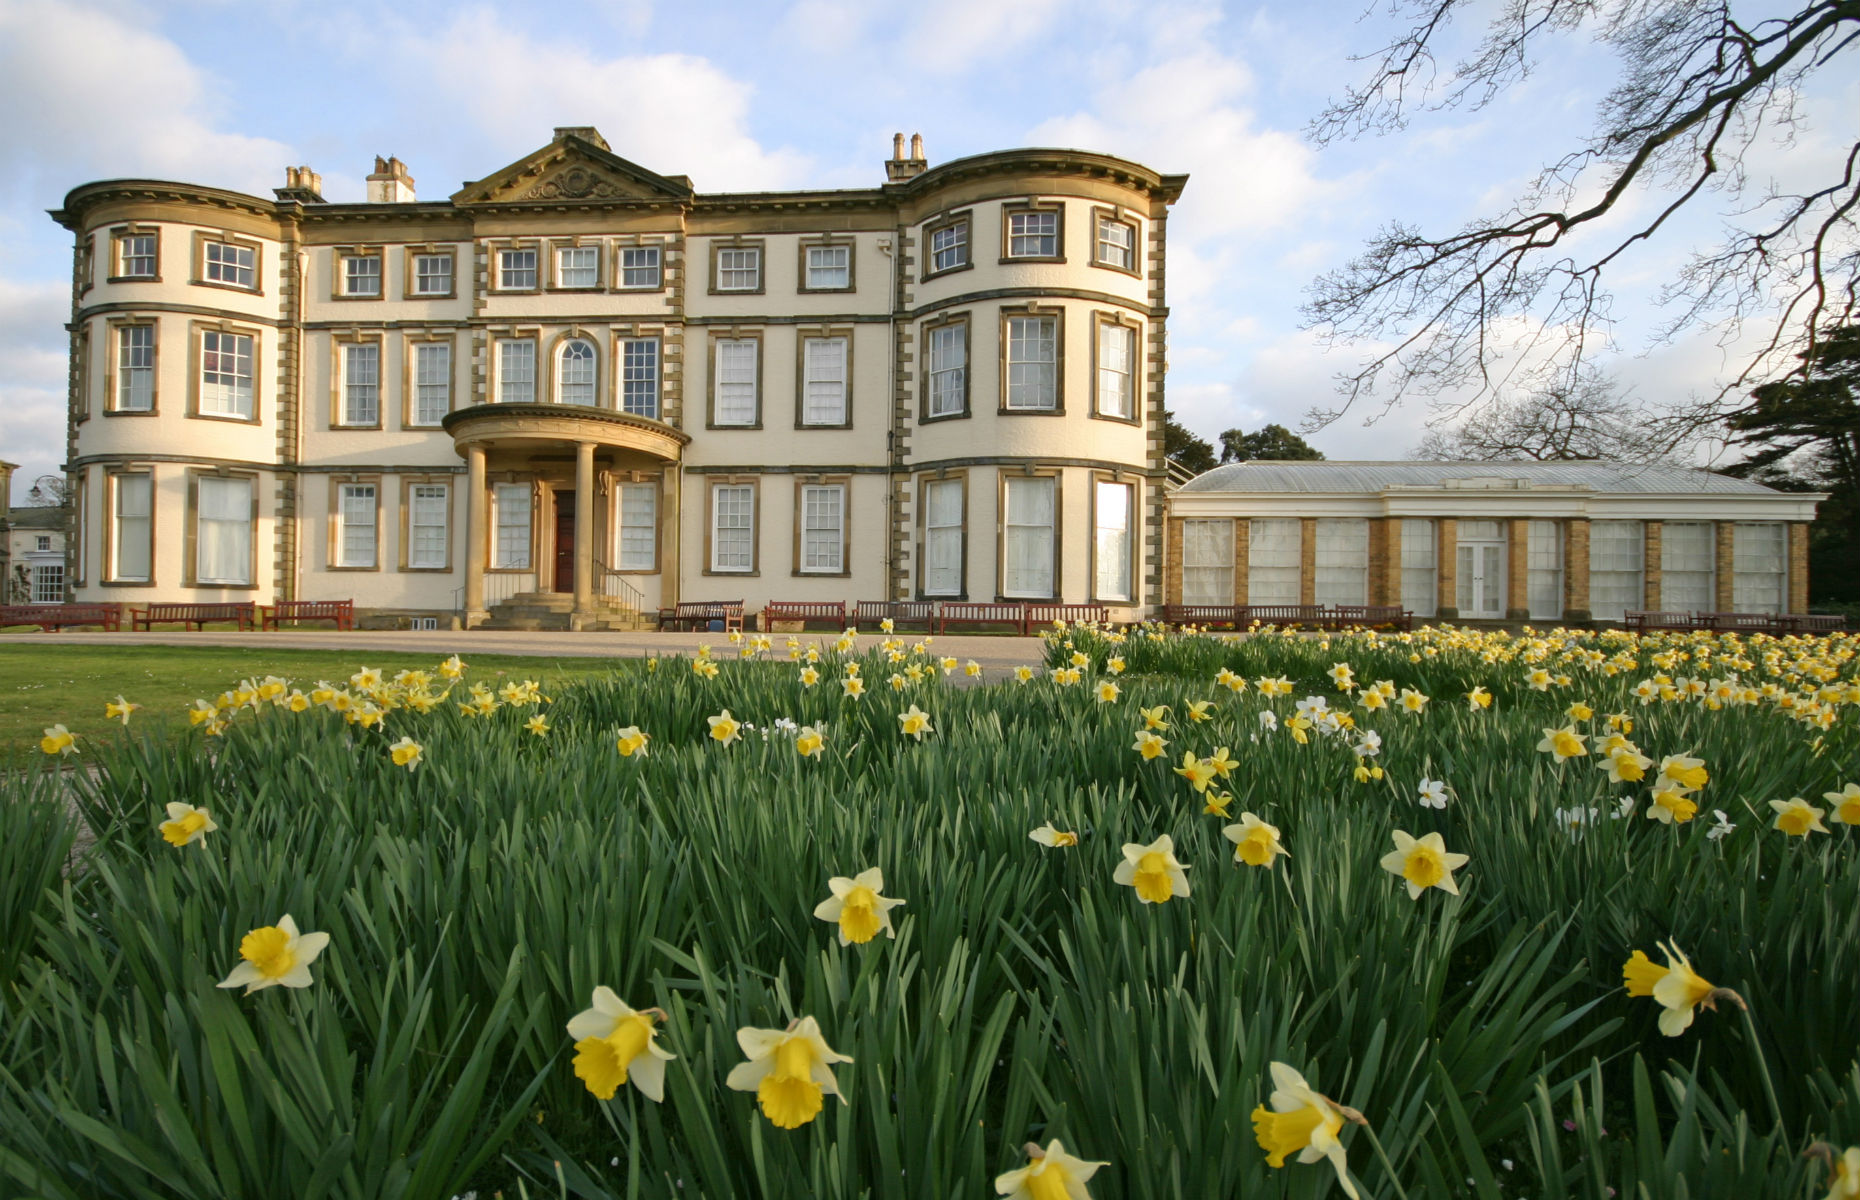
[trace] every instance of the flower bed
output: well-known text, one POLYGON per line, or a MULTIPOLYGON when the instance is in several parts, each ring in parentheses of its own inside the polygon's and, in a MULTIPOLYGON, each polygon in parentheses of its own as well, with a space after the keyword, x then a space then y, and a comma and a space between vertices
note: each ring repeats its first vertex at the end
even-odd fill
POLYGON ((570 1195, 978 1195, 1087 1185, 1094 1196, 1313 1194, 1327 1184, 1366 1195, 1797 1195, 1828 1182, 1841 1147, 1860 1139, 1860 853, 1854 640, 1471 633, 1228 638, 1073 628, 1049 635, 1047 662, 980 689, 945 685, 964 665, 899 641, 854 659, 843 642, 781 645, 754 635, 695 660, 667 658, 558 691, 474 685, 469 664, 327 682, 253 679, 196 704, 181 742, 139 738, 134 708, 114 738, 46 736, 42 768, 8 774, 0 841, 0 1176, 31 1195, 453 1195, 468 1188, 570 1195), (58 881, 73 834, 70 796, 97 839, 58 881))

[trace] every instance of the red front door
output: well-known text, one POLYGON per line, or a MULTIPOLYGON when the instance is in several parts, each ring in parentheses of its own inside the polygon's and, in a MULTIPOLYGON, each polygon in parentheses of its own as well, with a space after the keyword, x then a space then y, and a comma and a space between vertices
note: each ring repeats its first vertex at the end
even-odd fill
POLYGON ((554 571, 553 590, 558 593, 572 593, 574 589, 575 529, 575 497, 573 493, 558 492, 555 496, 554 571))

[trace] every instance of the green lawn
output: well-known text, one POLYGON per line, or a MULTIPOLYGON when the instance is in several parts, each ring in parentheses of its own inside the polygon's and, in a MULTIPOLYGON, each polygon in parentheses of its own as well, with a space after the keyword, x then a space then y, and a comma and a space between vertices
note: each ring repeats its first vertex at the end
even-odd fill
MULTIPOLYGON (((111 733, 103 715, 105 703, 120 694, 143 707, 131 719, 139 725, 185 727, 185 711, 197 697, 212 698, 244 677, 275 674, 304 685, 320 679, 343 680, 364 664, 391 674, 405 668, 431 669, 449 651, 438 641, 432 654, 199 646, 94 646, 62 644, 0 646, 0 756, 36 747, 45 727, 60 722, 82 739, 111 733)), ((605 676, 614 659, 518 656, 470 656, 471 679, 501 683, 505 676, 536 679, 548 683, 605 676)))

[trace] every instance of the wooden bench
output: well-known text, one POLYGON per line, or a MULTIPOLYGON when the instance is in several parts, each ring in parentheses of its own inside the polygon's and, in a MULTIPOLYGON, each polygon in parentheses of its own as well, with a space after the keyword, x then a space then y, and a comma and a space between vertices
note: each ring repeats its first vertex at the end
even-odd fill
POLYGON ((847 625, 846 602, 823 602, 767 601, 758 618, 758 628, 765 632, 772 630, 775 621, 797 621, 803 624, 810 620, 831 623, 843 632, 847 625))
POLYGON ((1008 624, 1014 627, 1015 631, 1024 635, 1027 630, 1027 606, 1020 602, 945 602, 939 607, 936 632, 939 636, 945 633, 951 625, 975 625, 1008 624))
POLYGON ((658 627, 659 631, 706 630, 712 621, 721 621, 725 631, 741 631, 744 619, 743 600, 682 602, 670 609, 660 609, 658 613, 658 627))
POLYGON ((252 629, 256 622, 256 605, 252 602, 216 602, 212 603, 155 603, 142 608, 131 608, 132 631, 148 631, 157 623, 179 623, 200 631, 207 622, 234 621, 241 631, 252 629))
POLYGON ((909 624, 921 624, 927 633, 934 629, 936 604, 932 601, 861 601, 856 604, 853 616, 853 624, 860 626, 870 624, 874 626, 887 619, 892 621, 894 630, 909 624))
POLYGON ((1756 633, 1776 633, 1784 631, 1784 623, 1787 618, 1779 614, 1726 612, 1700 612, 1692 614, 1695 622, 1692 628, 1717 632, 1756 633))
POLYGON ((1695 619, 1695 614, 1689 611, 1626 611, 1623 617, 1623 628, 1640 631, 1690 631, 1701 627, 1695 619))
POLYGON ((1846 629, 1846 617, 1836 614, 1790 614, 1781 618, 1786 632, 1801 634, 1828 634, 1846 629))
POLYGON ((1188 604, 1165 604, 1162 608, 1162 620, 1169 624, 1191 624, 1205 627, 1219 625, 1224 625, 1237 630, 1247 622, 1245 606, 1188 604))
POLYGON ((1108 607, 1099 604, 1038 603, 1029 601, 1026 605, 1025 631, 1031 633, 1039 627, 1062 621, 1069 625, 1081 622, 1108 624, 1108 607))
POLYGON ((1325 610, 1319 605, 1247 605, 1240 609, 1240 618, 1246 622, 1282 626, 1308 625, 1321 626, 1325 624, 1325 610))
POLYGON ((1336 605, 1329 610, 1326 619, 1333 628, 1390 626, 1399 629, 1406 630, 1412 628, 1413 614, 1397 605, 1336 605))
POLYGON ((36 625, 44 632, 71 626, 97 625, 108 631, 120 631, 121 605, 114 603, 0 605, 0 626, 36 625))
POLYGON ((265 630, 279 629, 284 621, 332 620, 338 632, 353 629, 353 600, 340 600, 307 600, 281 601, 275 604, 261 607, 261 628, 265 630))

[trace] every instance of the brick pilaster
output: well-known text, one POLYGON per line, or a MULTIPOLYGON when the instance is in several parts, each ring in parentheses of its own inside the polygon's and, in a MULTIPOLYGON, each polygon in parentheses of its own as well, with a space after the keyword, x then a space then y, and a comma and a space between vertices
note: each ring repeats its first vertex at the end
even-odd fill
POLYGON ((1644 525, 1643 548, 1643 602, 1647 610, 1662 610, 1663 606, 1663 523, 1658 521, 1645 521, 1644 525))
POLYGON ((1388 592, 1390 528, 1396 523, 1387 517, 1370 518, 1368 542, 1368 562, 1366 588, 1366 603, 1373 605, 1383 605, 1400 602, 1390 600, 1388 592))
POLYGON ((1316 518, 1301 518, 1301 538, 1299 603, 1303 605, 1315 604, 1316 518))
POLYGON ((1564 618, 1570 621, 1586 621, 1590 619, 1590 521, 1586 518, 1574 518, 1565 523, 1565 589, 1564 618))
POLYGON ((1717 523, 1715 533, 1715 589, 1714 606, 1717 611, 1731 611, 1734 607, 1734 522, 1722 521, 1717 523))
POLYGON ((1250 538, 1250 520, 1246 518, 1235 518, 1233 532, 1234 559, 1233 566, 1233 595, 1235 605, 1248 604, 1250 538))
POLYGON ((1793 613, 1804 613, 1808 611, 1809 599, 1809 524, 1805 522, 1790 522, 1787 527, 1788 547, 1787 564, 1787 611, 1793 613))
POLYGON ((1529 618, 1528 584, 1529 524, 1527 519, 1513 518, 1505 521, 1507 542, 1506 617, 1512 620, 1524 620, 1529 618))
POLYGON ((1437 614, 1444 619, 1457 619, 1459 615, 1457 604, 1457 520, 1453 518, 1441 518, 1436 522, 1437 602, 1437 614))

